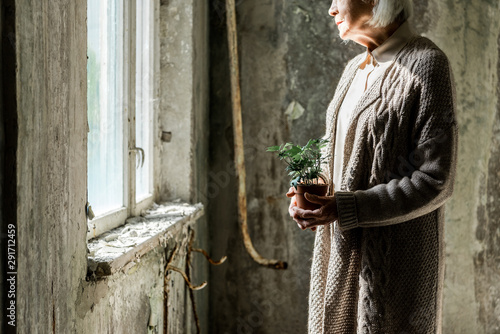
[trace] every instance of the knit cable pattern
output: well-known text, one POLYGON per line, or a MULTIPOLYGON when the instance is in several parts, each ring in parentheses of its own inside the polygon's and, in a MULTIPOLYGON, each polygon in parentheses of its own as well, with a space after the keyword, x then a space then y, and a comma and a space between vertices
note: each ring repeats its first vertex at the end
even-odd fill
MULTIPOLYGON (((352 114, 344 148, 342 191, 336 193, 340 219, 317 229, 311 271, 308 326, 310 334, 395 333, 440 333, 441 301, 443 273, 443 204, 451 196, 455 173, 457 136, 454 95, 450 66, 446 56, 428 39, 416 36, 400 52, 393 63, 364 94, 352 114)), ((329 139, 330 162, 324 168, 330 179, 330 190, 333 171, 336 123, 338 111, 356 71, 361 55, 348 63, 327 113, 327 127, 325 137, 329 139)))

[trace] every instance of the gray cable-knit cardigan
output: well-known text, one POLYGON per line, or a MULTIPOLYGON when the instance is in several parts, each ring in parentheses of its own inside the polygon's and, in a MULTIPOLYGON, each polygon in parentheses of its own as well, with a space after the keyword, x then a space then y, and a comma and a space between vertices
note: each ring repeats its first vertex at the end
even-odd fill
MULTIPOLYGON (((353 113, 345 141, 342 191, 335 192, 340 220, 317 228, 314 248, 309 297, 309 333, 399 333, 440 333, 444 263, 443 227, 444 219, 444 203, 452 194, 456 167, 457 135, 453 81, 449 62, 444 53, 427 38, 416 36, 400 52, 393 63, 364 94, 353 113)), ((363 54, 352 60, 345 69, 327 113, 327 127, 326 136, 330 141, 329 152, 331 156, 327 172, 332 180, 333 156, 337 114, 363 54)))

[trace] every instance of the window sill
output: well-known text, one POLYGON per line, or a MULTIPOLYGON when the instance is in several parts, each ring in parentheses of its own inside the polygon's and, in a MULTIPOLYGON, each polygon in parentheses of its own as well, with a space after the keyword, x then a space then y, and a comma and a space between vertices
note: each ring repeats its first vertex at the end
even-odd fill
POLYGON ((192 224, 205 213, 202 203, 190 204, 175 201, 157 205, 146 211, 143 217, 130 217, 125 224, 88 241, 88 263, 87 278, 101 278, 112 275, 120 271, 126 272, 135 265, 141 257, 158 247, 166 245, 166 241, 182 230, 184 226, 192 224))

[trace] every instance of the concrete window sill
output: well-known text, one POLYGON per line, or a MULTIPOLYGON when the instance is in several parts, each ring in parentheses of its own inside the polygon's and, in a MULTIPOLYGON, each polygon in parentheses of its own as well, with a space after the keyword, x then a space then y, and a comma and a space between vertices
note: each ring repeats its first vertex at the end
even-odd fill
POLYGON ((184 226, 192 224, 205 213, 202 203, 192 205, 177 201, 157 205, 146 211, 142 217, 130 217, 125 224, 88 241, 88 264, 87 277, 95 279, 109 276, 121 271, 126 272, 140 261, 142 256, 160 246, 165 246, 168 239, 181 231, 184 226))

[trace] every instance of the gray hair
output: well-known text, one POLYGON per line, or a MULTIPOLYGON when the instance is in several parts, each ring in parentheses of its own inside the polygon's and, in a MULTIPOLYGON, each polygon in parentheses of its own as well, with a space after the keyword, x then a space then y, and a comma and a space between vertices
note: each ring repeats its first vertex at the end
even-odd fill
POLYGON ((384 27, 396 21, 402 22, 412 16, 413 12, 413 4, 412 0, 363 0, 366 2, 373 2, 375 5, 373 9, 373 16, 368 23, 372 26, 377 27, 384 27))

